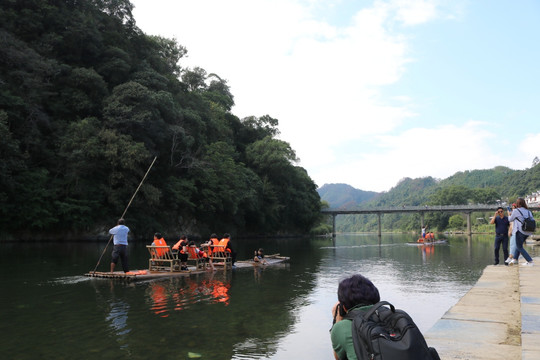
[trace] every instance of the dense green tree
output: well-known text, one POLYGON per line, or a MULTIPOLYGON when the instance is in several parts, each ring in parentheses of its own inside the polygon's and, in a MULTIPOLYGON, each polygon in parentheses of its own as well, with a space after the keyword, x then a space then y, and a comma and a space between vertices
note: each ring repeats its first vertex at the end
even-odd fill
POLYGON ((468 204, 469 199, 471 195, 471 190, 464 186, 448 186, 450 187, 439 188, 430 198, 430 205, 463 205, 468 204))
POLYGON ((20 233, 21 229, 48 232, 92 233, 102 228, 122 213, 154 156, 158 159, 130 208, 129 219, 135 234, 145 236, 157 229, 199 234, 212 231, 271 234, 290 232, 305 232, 319 220, 319 200, 314 184, 304 170, 294 165, 296 157, 290 145, 276 139, 278 120, 268 116, 240 119, 230 112, 235 101, 226 80, 199 67, 183 68, 180 63, 188 51, 175 40, 147 35, 137 28, 132 14, 133 6, 128 0, 95 0, 67 1, 7 0, 0 4, 0 150, 4 160, 1 166, 0 185, 1 230, 7 234, 20 233))
POLYGON ((497 191, 492 188, 482 188, 478 189, 473 189, 471 193, 471 202, 477 204, 494 204, 498 202, 501 198, 497 191))
POLYGON ((453 229, 461 229, 463 228, 465 224, 465 220, 463 219, 463 215, 457 214, 453 215, 449 218, 449 227, 453 229))

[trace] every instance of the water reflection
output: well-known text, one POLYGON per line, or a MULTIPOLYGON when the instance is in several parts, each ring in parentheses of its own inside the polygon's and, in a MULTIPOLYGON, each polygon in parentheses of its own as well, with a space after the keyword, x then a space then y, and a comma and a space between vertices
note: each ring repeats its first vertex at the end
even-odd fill
POLYGON ((425 244, 418 246, 418 247, 420 251, 421 251, 423 264, 427 264, 426 263, 429 257, 431 257, 435 251, 435 245, 433 244, 425 244))
POLYGON ((119 300, 114 300, 110 302, 110 310, 109 315, 105 318, 109 323, 109 325, 116 334, 120 340, 124 338, 132 330, 128 328, 127 323, 129 308, 129 304, 123 301, 119 300))
POLYGON ((158 283, 153 283, 148 287, 150 294, 151 301, 151 305, 150 310, 155 314, 161 317, 168 317, 169 315, 167 307, 168 303, 168 296, 166 288, 162 284, 158 283))
MULTIPOLYGON (((330 310, 335 301, 338 280, 358 272, 371 279, 379 288, 382 298, 407 311, 423 331, 428 330, 476 281, 484 269, 492 260, 493 236, 450 237, 447 245, 412 246, 407 242, 416 241, 417 237, 408 235, 383 235, 380 240, 376 235, 338 235, 334 241, 330 238, 236 241, 240 259, 250 258, 254 248, 262 247, 273 253, 291 257, 290 263, 282 266, 262 267, 215 272, 163 280, 129 284, 109 280, 81 278, 82 274, 93 268, 102 248, 102 244, 74 244, 66 248, 65 244, 11 244, 0 249, 0 263, 3 295, 0 299, 0 345, 6 358, 31 359, 38 357, 46 359, 67 358, 75 353, 83 353, 88 359, 118 358, 145 359, 151 357, 181 359, 200 354, 203 359, 275 359, 306 358, 319 360, 332 358, 328 329, 332 320, 330 310), (32 347, 25 346, 28 338, 33 338, 32 347)), ((130 261, 141 269, 148 265, 146 245, 134 243, 130 250, 130 261)))
MULTIPOLYGON (((95 291, 95 298, 97 303, 105 312, 105 322, 109 329, 108 333, 112 335, 111 338, 116 341, 118 350, 125 356, 130 356, 131 354, 129 343, 129 335, 132 330, 128 324, 128 319, 130 310, 130 306, 123 294, 127 284, 119 284, 114 281, 106 280, 101 283, 89 281, 95 291)), ((86 319, 81 319, 82 323, 86 319)), ((132 285, 127 286, 132 287, 132 285)))
POLYGON ((154 314, 164 318, 170 316, 170 310, 179 311, 187 310, 196 303, 222 303, 225 307, 229 305, 230 298, 229 291, 231 287, 230 273, 224 272, 207 274, 203 277, 195 276, 193 277, 189 276, 149 283, 146 292, 150 310, 154 314))

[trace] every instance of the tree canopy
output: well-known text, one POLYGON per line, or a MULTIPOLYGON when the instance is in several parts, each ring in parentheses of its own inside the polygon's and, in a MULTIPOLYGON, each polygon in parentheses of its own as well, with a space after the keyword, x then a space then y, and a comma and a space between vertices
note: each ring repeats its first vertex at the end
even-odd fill
POLYGON ((122 212, 154 157, 158 159, 126 216, 131 228, 142 237, 155 231, 182 232, 205 235, 211 232, 233 232, 246 234, 306 233, 320 218, 320 200, 314 183, 303 168, 297 166, 296 154, 289 144, 279 139, 278 120, 268 115, 239 118, 232 113, 235 99, 225 79, 198 67, 185 69, 181 64, 188 51, 174 40, 145 34, 137 27, 132 15, 133 4, 126 0, 85 0, 81 1, 7 0, 0 5, 0 152, 2 159, 0 178, 0 227, 5 236, 40 233, 61 234, 65 233, 86 234, 99 232, 111 225, 122 212))

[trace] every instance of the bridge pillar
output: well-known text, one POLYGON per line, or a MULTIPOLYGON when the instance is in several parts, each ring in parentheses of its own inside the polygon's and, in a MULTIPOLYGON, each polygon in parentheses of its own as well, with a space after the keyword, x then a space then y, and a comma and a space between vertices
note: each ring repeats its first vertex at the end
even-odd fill
POLYGON ((469 212, 466 213, 467 217, 467 234, 470 235, 472 234, 472 230, 471 217, 471 213, 469 212))
POLYGON ((378 216, 378 234, 379 238, 381 237, 382 233, 381 228, 382 230, 381 218, 381 214, 379 211, 378 216))
POLYGON ((336 236, 336 218, 337 214, 333 214, 332 217, 332 237, 335 238, 336 236))
POLYGON ((420 227, 421 229, 424 228, 424 212, 420 212, 421 227, 420 227))

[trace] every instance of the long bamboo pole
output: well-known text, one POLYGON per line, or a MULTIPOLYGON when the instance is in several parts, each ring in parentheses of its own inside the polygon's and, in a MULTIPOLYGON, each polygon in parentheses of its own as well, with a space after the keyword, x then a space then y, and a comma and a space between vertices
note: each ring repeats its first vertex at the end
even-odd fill
MULTIPOLYGON (((124 218, 125 215, 132 202, 139 190, 145 180, 147 176, 154 164, 157 159, 157 155, 150 165, 148 169, 131 198, 120 218, 124 218)), ((114 236, 115 235, 111 235, 111 236, 97 263, 93 271, 94 275, 99 265, 101 260, 114 236)))

